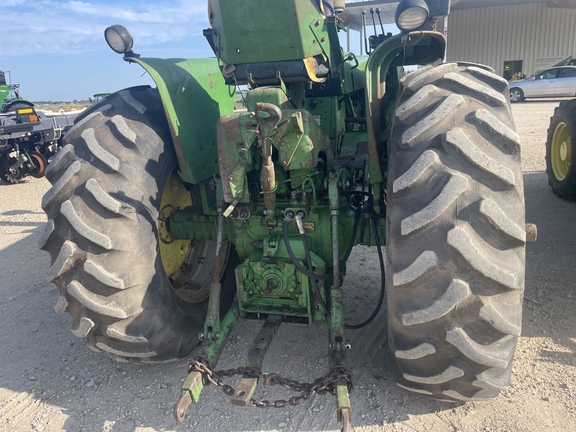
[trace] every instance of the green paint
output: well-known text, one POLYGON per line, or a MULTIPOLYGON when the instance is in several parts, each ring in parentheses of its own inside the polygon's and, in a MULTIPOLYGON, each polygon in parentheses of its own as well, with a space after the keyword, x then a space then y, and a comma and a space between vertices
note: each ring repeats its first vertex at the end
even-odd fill
POLYGON ((216 123, 221 116, 232 113, 234 105, 234 88, 225 84, 215 59, 175 59, 137 58, 129 57, 128 61, 138 63, 152 76, 158 88, 172 135, 182 178, 185 182, 196 184, 218 174, 217 135, 216 123))
POLYGON ((212 27, 215 31, 214 40, 216 55, 226 64, 238 64, 272 62, 306 59, 324 53, 329 53, 330 47, 325 21, 317 2, 301 1, 277 1, 270 5, 257 1, 233 0, 210 0, 212 27))
MULTIPOLYGON (((226 340, 239 318, 239 312, 237 303, 235 302, 220 324, 220 330, 218 338, 206 342, 201 349, 200 354, 208 359, 212 366, 216 368, 217 363, 224 348, 226 340)), ((204 380, 201 372, 191 372, 187 377, 182 386, 181 391, 183 395, 189 395, 194 403, 199 402, 200 394, 204 386, 204 380)))
MULTIPOLYGON (((380 162, 387 150, 380 145, 387 137, 381 133, 390 122, 390 113, 382 109, 382 99, 387 98, 391 101, 395 100, 396 94, 387 92, 390 84, 397 89, 398 81, 387 82, 387 74, 391 67, 431 63, 442 58, 444 54, 445 42, 444 36, 436 32, 420 31, 406 35, 402 34, 390 37, 377 47, 371 54, 365 65, 366 111, 369 160, 368 171, 370 184, 382 183, 384 178, 380 162)), ((394 105, 389 103, 389 107, 394 105)))
MULTIPOLYGON (((219 225, 223 239, 233 244, 241 262, 236 268, 237 300, 221 323, 219 312, 220 283, 214 282, 204 329, 208 339, 200 351, 215 367, 231 329, 239 317, 260 319, 278 314, 286 321, 299 324, 327 322, 330 366, 347 366, 343 295, 339 262, 349 244, 375 245, 370 216, 363 214, 357 234, 353 236, 355 213, 351 200, 352 192, 372 190, 380 238, 385 241, 384 191, 386 181, 389 134, 400 87, 401 65, 433 63, 444 55, 445 40, 441 34, 426 31, 388 37, 367 56, 358 58, 341 50, 338 34, 340 24, 335 16, 325 17, 321 1, 209 0, 208 5, 211 28, 204 32, 217 57, 212 59, 163 59, 128 56, 124 60, 140 64, 156 82, 178 159, 178 173, 192 196, 192 207, 174 209, 166 224, 175 239, 216 240, 219 225), (334 274, 334 279, 316 281, 305 273, 334 274), (287 241, 295 256, 290 255, 282 232, 287 220, 287 241), (236 97, 234 89, 239 84, 249 87, 236 97), (246 110, 233 111, 236 103, 246 104, 246 110), (294 216, 301 218, 300 234, 294 216), (313 262, 308 270, 308 257, 313 262)), ((181 387, 184 400, 198 402, 205 380, 200 372, 192 372, 181 387)), ((347 383, 342 380, 336 387, 339 419, 351 417, 347 383)), ((255 380, 243 382, 249 395, 255 391, 255 380)))

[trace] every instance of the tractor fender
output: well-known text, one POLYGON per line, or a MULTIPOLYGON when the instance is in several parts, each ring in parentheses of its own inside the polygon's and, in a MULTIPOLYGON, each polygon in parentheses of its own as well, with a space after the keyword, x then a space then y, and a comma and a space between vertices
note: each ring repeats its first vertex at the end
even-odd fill
POLYGON ((127 61, 137 63, 145 69, 156 83, 171 132, 179 166, 180 175, 185 182, 196 184, 212 177, 218 173, 217 134, 216 123, 221 116, 231 114, 234 109, 234 87, 226 85, 216 59, 175 59, 139 58, 129 57, 127 61))
POLYGON ((365 90, 367 114, 367 130, 369 162, 368 169, 371 184, 382 183, 383 176, 379 162, 385 149, 380 149, 377 145, 383 141, 380 135, 385 125, 381 123, 386 121, 386 115, 381 102, 386 92, 386 75, 389 68, 399 66, 430 64, 444 58, 446 42, 445 38, 442 34, 431 31, 419 31, 406 34, 401 34, 388 38, 371 53, 365 66, 365 90))

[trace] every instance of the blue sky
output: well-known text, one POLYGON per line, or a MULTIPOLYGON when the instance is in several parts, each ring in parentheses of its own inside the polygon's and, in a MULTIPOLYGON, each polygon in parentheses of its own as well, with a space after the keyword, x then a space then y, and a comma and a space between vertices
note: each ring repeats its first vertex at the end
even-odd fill
MULTIPOLYGON (((79 1, 57 0, 0 0, 0 13, 2 17, 0 27, 0 70, 10 71, 12 82, 21 84, 21 96, 32 101, 51 100, 84 100, 96 93, 116 91, 129 86, 147 84, 154 85, 151 79, 139 65, 126 63, 107 46, 103 35, 105 28, 114 24, 122 24, 130 30, 134 38, 134 51, 145 57, 180 58, 193 58, 212 57, 213 53, 202 34, 203 29, 209 27, 207 12, 207 0, 89 0, 79 1)), ((351 50, 358 52, 359 38, 355 34, 356 42, 351 50)))
POLYGON ((108 47, 103 36, 104 29, 111 24, 122 24, 128 28, 134 37, 134 51, 148 57, 208 57, 214 55, 202 34, 202 29, 208 27, 206 0, 123 0, 117 1, 103 0, 70 1, 60 0, 0 0, 2 20, 0 26, 0 70, 7 70, 11 72, 12 83, 21 83, 21 95, 33 101, 86 99, 94 93, 115 91, 133 85, 154 84, 138 65, 126 63, 108 47))

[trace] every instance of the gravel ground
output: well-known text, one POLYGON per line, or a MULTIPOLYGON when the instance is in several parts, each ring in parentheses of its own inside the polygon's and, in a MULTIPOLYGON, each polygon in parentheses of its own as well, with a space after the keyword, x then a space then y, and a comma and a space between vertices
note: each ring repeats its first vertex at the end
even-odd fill
MULTIPOLYGON (((182 426, 175 422, 171 413, 186 371, 186 361, 154 366, 141 366, 114 362, 103 354, 90 351, 84 341, 71 335, 69 315, 57 315, 52 308, 58 296, 55 287, 45 281, 44 272, 49 266, 49 256, 36 248, 46 218, 40 207, 41 198, 50 185, 45 179, 32 179, 20 185, 0 184, 0 241, 2 278, 0 296, 0 430, 5 431, 280 431, 339 431, 335 416, 335 400, 330 396, 317 396, 296 407, 265 410, 233 407, 221 391, 213 387, 205 388, 200 404, 190 407, 188 419, 182 426)), ((523 333, 520 338, 513 370, 512 386, 497 399, 483 403, 445 404, 406 392, 395 385, 387 359, 383 313, 367 328, 349 332, 352 348, 349 359, 356 385, 352 394, 353 422, 357 432, 394 431, 576 431, 576 329, 575 310, 576 204, 560 200, 550 192, 545 172, 544 145, 549 119, 559 100, 536 101, 513 105, 513 113, 521 139, 527 213, 527 221, 539 225, 539 240, 528 245, 523 333)), ((327 372, 326 337, 323 326, 304 328, 282 326, 265 358, 264 369, 300 380, 311 380, 327 372)), ((380 284, 376 250, 357 246, 354 251, 345 285, 352 307, 347 313, 356 316, 369 313, 376 299, 366 297, 362 289, 380 284)), ((242 365, 249 345, 260 328, 256 323, 242 323, 235 328, 219 366, 224 368, 242 365)), ((292 394, 260 387, 257 396, 264 398, 286 398, 292 394)))

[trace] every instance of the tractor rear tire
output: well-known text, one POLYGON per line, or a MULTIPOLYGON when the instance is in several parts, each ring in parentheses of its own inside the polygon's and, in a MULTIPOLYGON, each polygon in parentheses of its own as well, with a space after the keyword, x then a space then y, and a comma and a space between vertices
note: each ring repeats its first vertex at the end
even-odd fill
POLYGON ((18 101, 13 103, 6 105, 3 112, 11 112, 19 110, 19 109, 32 108, 34 107, 34 104, 27 102, 18 101))
POLYGON ((513 357, 521 329, 525 260, 525 218, 519 137, 515 131, 508 98, 506 81, 478 65, 449 63, 410 73, 401 79, 401 92, 389 145, 387 227, 387 292, 389 341, 400 386, 436 399, 450 401, 480 400, 494 397, 509 384, 513 357))
MULTIPOLYGON (((99 351, 104 351, 117 360, 144 363, 156 363, 185 357, 198 343, 205 319, 215 251, 215 241, 166 240, 166 232, 162 225, 166 209, 193 202, 188 191, 177 175, 177 161, 162 104, 157 90, 145 86, 124 90, 110 96, 81 115, 65 137, 63 149, 56 155, 46 171, 46 177, 53 185, 43 198, 42 205, 48 217, 46 229, 39 242, 40 248, 49 251, 52 265, 46 273, 47 279, 57 286, 61 294, 54 308, 60 312, 67 312, 73 317, 72 332, 77 336, 87 338, 89 347, 99 351), (165 247, 177 257, 183 255, 187 259, 173 263, 174 257, 168 258, 162 255, 165 247), (179 201, 173 205, 164 198, 175 193, 179 201)), ((222 303, 229 307, 235 291, 233 272, 227 271, 222 278, 222 303)))
POLYGON ((553 192, 560 197, 571 200, 576 199, 576 100, 562 101, 559 106, 556 107, 548 129, 546 147, 546 161, 548 180, 553 192))

